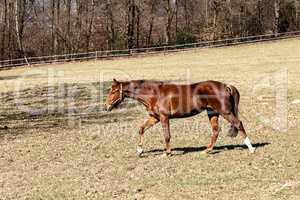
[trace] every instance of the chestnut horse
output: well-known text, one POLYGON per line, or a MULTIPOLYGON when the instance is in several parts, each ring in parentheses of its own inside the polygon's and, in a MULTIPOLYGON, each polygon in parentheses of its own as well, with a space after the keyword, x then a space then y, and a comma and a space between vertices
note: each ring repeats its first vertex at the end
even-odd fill
POLYGON ((206 149, 202 153, 207 153, 212 150, 217 140, 219 128, 218 125, 218 119, 220 115, 228 121, 231 125, 229 132, 230 136, 235 137, 238 133, 239 130, 245 143, 248 147, 250 152, 254 153, 255 149, 248 138, 242 123, 238 118, 238 107, 240 95, 237 89, 233 86, 215 81, 207 81, 186 85, 177 85, 159 81, 137 80, 122 82, 120 82, 114 79, 106 101, 106 110, 110 111, 124 100, 124 98, 132 98, 143 104, 148 112, 149 117, 141 126, 139 130, 138 151, 139 155, 143 153, 144 132, 157 123, 161 122, 163 129, 167 155, 171 154, 171 150, 170 141, 171 137, 169 125, 169 120, 173 118, 183 118, 193 116, 206 109, 212 129, 211 140, 206 149))

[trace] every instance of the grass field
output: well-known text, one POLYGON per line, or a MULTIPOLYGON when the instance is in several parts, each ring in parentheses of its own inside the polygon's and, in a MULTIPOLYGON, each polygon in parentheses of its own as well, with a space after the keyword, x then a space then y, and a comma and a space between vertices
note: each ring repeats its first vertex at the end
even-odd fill
POLYGON ((300 38, 280 41, 211 49, 192 50, 180 53, 162 54, 141 57, 51 65, 18 68, 0 71, 0 199, 56 200, 71 199, 222 199, 300 199, 300 135, 299 131, 300 117, 300 38), (212 79, 235 85, 241 92, 240 117, 257 150, 254 155, 249 154, 240 137, 234 139, 226 137, 227 122, 222 119, 220 136, 214 151, 205 157, 199 153, 204 150, 210 139, 210 129, 206 113, 201 113, 195 117, 171 121, 172 146, 173 156, 167 158, 163 153, 164 145, 160 123, 146 132, 145 153, 141 158, 136 155, 136 144, 138 127, 147 115, 142 106, 132 100, 126 100, 119 108, 109 113, 102 112, 103 100, 113 77, 122 80, 137 79, 147 79, 164 80, 180 83, 195 82, 212 79))

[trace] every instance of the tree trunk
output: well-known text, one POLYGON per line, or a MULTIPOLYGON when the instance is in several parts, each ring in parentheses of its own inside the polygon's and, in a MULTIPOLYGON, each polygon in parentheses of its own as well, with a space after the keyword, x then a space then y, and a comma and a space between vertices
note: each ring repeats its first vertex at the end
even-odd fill
POLYGON ((185 25, 188 29, 189 25, 189 16, 188 11, 187 0, 184 0, 184 5, 185 19, 185 25))
POLYGON ((6 44, 5 43, 6 35, 7 19, 7 0, 4 0, 4 7, 3 22, 4 22, 2 30, 1 43, 0 55, 1 55, 0 59, 2 60, 6 59, 5 56, 5 48, 6 44))
POLYGON ((52 43, 52 47, 51 49, 52 55, 55 54, 56 50, 56 33, 55 29, 56 31, 55 20, 55 0, 52 0, 51 5, 51 33, 52 43))
POLYGON ((57 31, 59 30, 60 24, 60 0, 56 0, 56 20, 55 31, 54 29, 55 33, 55 54, 60 54, 60 44, 58 40, 57 31))
POLYGON ((149 30, 147 40, 147 47, 151 47, 150 46, 152 42, 152 39, 150 38, 152 38, 153 24, 154 19, 152 18, 151 18, 149 30))
MULTIPOLYGON (((258 21, 260 29, 262 29, 265 27, 262 27, 263 15, 263 5, 261 1, 258 1, 257 6, 258 17, 258 21)), ((259 34, 262 34, 264 30, 259 30, 259 34)), ((241 31, 242 33, 242 30, 241 31)))
POLYGON ((233 14, 231 4, 231 0, 228 0, 227 2, 227 6, 229 13, 229 19, 228 17, 229 21, 229 30, 230 28, 229 33, 229 37, 233 37, 233 14))
POLYGON ((106 0, 106 35, 107 35, 106 39, 108 44, 107 46, 107 50, 109 49, 111 50, 116 48, 116 39, 115 22, 113 12, 113 5, 111 0, 106 0))
POLYGON ((155 7, 156 1, 154 0, 152 1, 151 2, 151 11, 150 15, 151 15, 149 26, 149 29, 147 37, 147 41, 146 43, 148 44, 146 44, 148 48, 151 44, 153 42, 151 41, 152 39, 152 34, 154 21, 154 17, 155 7))
POLYGON ((165 7, 166 9, 167 15, 166 32, 166 44, 171 44, 171 37, 172 29, 171 31, 173 19, 175 13, 174 10, 172 3, 171 5, 171 0, 166 0, 167 6, 165 7))
POLYGON ((29 65, 27 58, 24 52, 23 41, 24 23, 25 14, 26 10, 26 0, 16 0, 15 3, 15 28, 17 37, 17 41, 19 50, 18 50, 20 55, 19 56, 24 58, 27 64, 29 65))
POLYGON ((273 29, 273 33, 276 35, 278 33, 279 19, 279 15, 280 9, 279 4, 279 0, 274 0, 274 20, 273 29))
MULTIPOLYGON (((72 0, 67 0, 66 4, 67 16, 67 24, 66 37, 66 41, 71 41, 70 40, 71 36, 71 8, 72 0)), ((66 50, 67 48, 67 52, 70 53, 71 53, 71 49, 69 45, 67 45, 67 42, 65 42, 64 47, 65 45, 64 49, 66 50)))
POLYGON ((136 11, 135 0, 129 0, 128 11, 128 26, 127 37, 127 41, 128 49, 132 49, 134 46, 134 37, 135 17, 136 11))
POLYGON ((208 0, 205 0, 205 17, 206 29, 208 26, 208 0))
POLYGON ((139 45, 140 35, 140 19, 141 13, 140 8, 136 7, 137 13, 137 17, 136 32, 136 48, 140 48, 139 47, 140 43, 139 45))
MULTIPOLYGON (((50 48, 46 46, 48 45, 45 45, 45 39, 46 38, 42 37, 42 55, 44 55, 48 54, 48 50, 47 48, 50 48), (47 50, 45 50, 46 48, 47 50)), ((45 10, 45 0, 42 0, 42 10, 43 16, 42 20, 45 21, 45 14, 46 16, 45 12, 46 8, 45 10)))
POLYGON ((106 34, 107 48, 105 49, 109 50, 109 49, 111 50, 115 48, 115 38, 114 21, 113 15, 112 8, 113 10, 112 5, 113 7, 111 0, 106 0, 105 13, 106 11, 106 34))
MULTIPOLYGON (((88 22, 88 26, 86 36, 86 52, 90 51, 89 50, 90 45, 90 41, 92 30, 92 26, 94 21, 95 11, 95 5, 94 0, 91 0, 92 8, 90 9, 93 9, 89 12, 88 7, 87 5, 87 13, 90 13, 91 12, 90 22, 89 20, 88 22)), ((87 19, 88 20, 88 16, 87 19)))
POLYGON ((77 21, 76 26, 77 28, 76 33, 77 31, 76 44, 77 48, 76 49, 77 52, 80 51, 81 44, 82 26, 82 1, 80 0, 76 0, 76 4, 77 8, 76 7, 77 15, 77 21))
POLYGON ((178 25, 178 0, 176 0, 175 5, 175 17, 176 15, 175 20, 175 36, 177 42, 178 25))
POLYGON ((112 8, 110 8, 110 16, 111 22, 110 22, 111 38, 111 49, 115 49, 116 43, 115 45, 116 41, 116 37, 115 26, 114 18, 112 10, 112 8))
POLYGON ((13 19, 13 14, 14 6, 12 2, 9 2, 8 5, 8 45, 7 43, 8 51, 8 58, 11 59, 12 59, 13 55, 12 54, 13 46, 12 41, 13 19))

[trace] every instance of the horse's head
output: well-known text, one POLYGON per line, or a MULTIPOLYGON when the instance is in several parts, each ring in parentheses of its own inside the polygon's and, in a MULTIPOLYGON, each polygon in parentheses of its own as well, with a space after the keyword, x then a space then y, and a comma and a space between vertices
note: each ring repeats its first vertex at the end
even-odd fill
POLYGON ((117 81, 118 80, 113 79, 113 82, 110 90, 106 100, 106 110, 109 111, 110 111, 119 104, 123 101, 124 97, 122 85, 123 84, 117 81))

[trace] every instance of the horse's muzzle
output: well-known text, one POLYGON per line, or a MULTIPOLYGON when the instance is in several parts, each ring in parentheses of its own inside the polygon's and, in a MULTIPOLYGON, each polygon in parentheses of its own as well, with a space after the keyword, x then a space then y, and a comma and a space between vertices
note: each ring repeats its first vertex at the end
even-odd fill
POLYGON ((105 111, 110 112, 112 110, 113 106, 111 105, 106 105, 104 109, 105 111))

